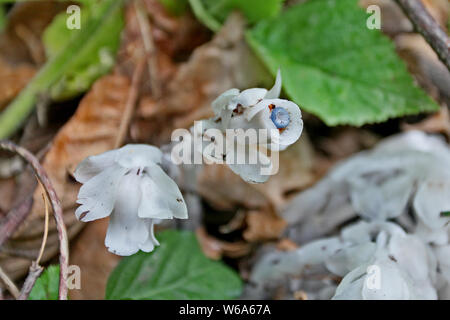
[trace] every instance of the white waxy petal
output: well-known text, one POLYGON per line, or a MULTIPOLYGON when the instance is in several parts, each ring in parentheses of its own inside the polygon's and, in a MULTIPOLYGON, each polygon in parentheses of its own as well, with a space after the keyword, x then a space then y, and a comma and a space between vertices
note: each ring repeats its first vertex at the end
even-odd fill
POLYGON ((363 265, 353 270, 344 277, 337 288, 334 297, 331 299, 338 300, 362 300, 362 291, 364 284, 367 267, 367 265, 363 265))
POLYGON ((148 227, 148 230, 149 234, 147 239, 144 243, 139 246, 140 250, 144 251, 145 252, 152 252, 156 246, 159 246, 160 244, 156 238, 154 234, 154 221, 150 219, 145 219, 144 222, 148 227))
POLYGON ((80 189, 78 196, 77 203, 82 204, 77 209, 75 213, 78 219, 84 222, 96 220, 109 216, 114 207, 117 194, 121 179, 126 173, 128 169, 116 165, 108 168, 86 182, 80 189))
POLYGON ((326 259, 325 264, 328 270, 335 274, 340 276, 344 276, 352 270, 363 264, 368 263, 371 259, 376 250, 376 244, 371 242, 367 242, 365 243, 341 249, 326 259))
POLYGON ((105 245, 109 251, 117 255, 126 256, 136 253, 147 240, 149 236, 149 231, 148 226, 144 223, 144 219, 138 218, 137 213, 141 199, 141 194, 139 188, 141 177, 131 173, 123 177, 121 182, 114 210, 111 215, 105 241, 105 245))
POLYGON ((184 199, 180 190, 175 182, 158 166, 147 167, 146 169, 150 177, 153 181, 160 189, 161 194, 164 198, 166 202, 174 217, 180 219, 187 219, 188 215, 187 208, 184 199))
POLYGON ((449 284, 450 286, 450 245, 448 244, 444 246, 442 246, 436 247, 434 250, 439 266, 440 273, 443 275, 449 284))
POLYGON ((157 164, 161 163, 162 159, 162 152, 157 148, 153 146, 148 145, 136 144, 131 144, 125 146, 118 150, 119 154, 117 158, 117 162, 122 166, 129 169, 136 168, 143 168, 147 166, 151 166, 157 163, 157 164))
MULTIPOLYGON (((266 182, 269 178, 272 167, 271 159, 266 155, 259 151, 259 147, 247 145, 246 148, 240 148, 237 144, 234 149, 234 155, 233 160, 230 153, 227 153, 226 158, 227 163, 230 169, 236 174, 240 176, 244 181, 251 183, 262 183, 266 182), (256 158, 252 159, 257 161, 250 161, 250 153, 256 154, 256 158), (243 158, 246 161, 242 161, 243 158)), ((230 147, 226 147, 228 152, 230 147)))
POLYGON ((354 243, 361 243, 368 242, 375 238, 381 232, 385 232, 388 236, 392 236, 396 235, 405 237, 406 233, 401 227, 394 223, 388 222, 367 222, 362 220, 358 222, 344 228, 341 232, 342 239, 354 243))
POLYGON ((107 168, 113 165, 118 154, 117 150, 111 150, 98 155, 90 156, 83 160, 78 166, 74 173, 74 176, 77 181, 81 183, 85 183, 92 178, 107 168))
POLYGON ((141 191, 142 197, 140 205, 138 211, 138 216, 141 218, 164 219, 173 219, 173 214, 168 205, 164 191, 153 182, 151 178, 147 177, 143 177, 141 184, 141 191))
POLYGON ((228 105, 232 99, 239 95, 240 91, 237 89, 230 89, 225 92, 212 102, 212 107, 214 112, 216 116, 220 116, 222 111, 227 108, 228 105))
POLYGON ((280 68, 277 72, 277 74, 274 86, 267 93, 264 98, 265 99, 275 99, 279 98, 281 92, 282 86, 282 80, 280 68))
POLYGON ((436 245, 446 245, 449 241, 450 230, 450 226, 445 227, 447 228, 432 229, 428 226, 424 224, 421 220, 418 220, 414 234, 421 238, 425 243, 436 245))
POLYGON ((352 204, 356 212, 362 216, 374 220, 384 220, 397 217, 404 213, 412 193, 414 185, 412 177, 407 174, 403 174, 397 175, 394 174, 386 179, 378 179, 385 180, 380 182, 376 179, 370 180, 366 178, 356 177, 350 180, 351 186, 351 198, 352 204))
POLYGON ((410 285, 408 280, 394 262, 384 261, 374 261, 373 266, 377 268, 374 274, 367 275, 364 279, 362 293, 362 298, 365 300, 407 300, 411 298, 410 285), (379 277, 380 284, 379 288, 375 285, 377 281, 371 284, 371 277, 379 277))
POLYGON ((433 179, 435 180, 427 180, 422 182, 419 186, 413 203, 415 211, 417 215, 425 225, 432 229, 436 229, 444 227, 450 220, 448 217, 441 216, 442 212, 450 211, 450 183, 449 181, 433 179))
POLYGON ((404 236, 393 236, 389 242, 388 249, 391 259, 394 259, 408 274, 412 279, 421 280, 427 280, 429 274, 428 263, 428 256, 427 249, 423 243, 418 237, 410 235, 404 236))
POLYGON ((223 162, 223 155, 225 154, 224 143, 221 147, 219 143, 224 141, 223 133, 221 130, 221 123, 211 119, 207 120, 202 120, 200 124, 193 127, 193 133, 195 137, 193 141, 196 152, 201 154, 207 161, 216 162, 223 162), (214 148, 209 147, 212 144, 214 148))
POLYGON ((267 89, 257 88, 251 88, 253 89, 248 89, 243 91, 236 97, 232 99, 229 105, 229 110, 233 110, 239 105, 245 108, 253 106, 263 99, 267 93, 267 89))

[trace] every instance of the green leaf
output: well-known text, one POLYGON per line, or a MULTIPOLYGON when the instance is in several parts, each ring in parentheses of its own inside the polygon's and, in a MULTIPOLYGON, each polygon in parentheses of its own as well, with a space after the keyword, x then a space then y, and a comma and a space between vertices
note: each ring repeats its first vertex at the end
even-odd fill
POLYGON ((59 284, 59 268, 58 264, 53 266, 49 266, 41 275, 37 280, 29 296, 28 300, 58 300, 59 284))
POLYGON ((6 12, 4 6, 0 4, 0 31, 2 31, 5 25, 6 21, 6 12))
POLYGON ((238 298, 241 292, 242 283, 236 272, 220 262, 208 259, 202 252, 195 235, 191 232, 183 231, 166 231, 157 235, 161 245, 151 253, 140 252, 132 256, 124 258, 110 276, 107 284, 106 299, 127 299, 138 300, 149 299, 153 300, 180 299, 186 300, 195 299, 231 299, 238 298))
POLYGON ((281 10, 284 0, 263 0, 265 1, 257 0, 189 0, 189 1, 194 12, 198 19, 208 27, 214 31, 218 31, 221 25, 226 19, 229 14, 234 10, 239 10, 244 14, 250 23, 254 23, 264 19, 275 17, 281 10))
MULTIPOLYGON (((32 111, 39 95, 50 93, 56 97, 68 96, 86 89, 87 82, 95 79, 100 74, 97 70, 106 71, 97 65, 91 65, 105 57, 105 50, 111 49, 116 46, 111 44, 111 35, 117 35, 122 28, 122 12, 123 0, 104 0, 95 3, 89 19, 79 30, 72 30, 70 35, 61 49, 51 57, 24 89, 0 116, 0 139, 7 138, 19 127, 32 111)), ((56 50, 57 44, 52 49, 56 50)))
POLYGON ((443 211, 445 212, 441 212, 441 216, 444 217, 450 217, 450 211, 443 211))
POLYGON ((346 124, 359 126, 369 123, 381 122, 390 118, 438 110, 438 105, 420 89, 416 87, 403 62, 395 53, 394 45, 378 30, 369 30, 366 26, 367 15, 358 5, 358 0, 313 0, 293 7, 277 18, 262 22, 253 28, 247 35, 248 42, 274 74, 281 67, 284 88, 289 97, 304 109, 318 116, 328 125, 341 125, 346 124))
MULTIPOLYGON (((82 93, 88 90, 94 81, 108 72, 114 66, 114 57, 120 43, 120 33, 123 27, 123 18, 121 10, 116 10, 113 14, 106 19, 97 33, 94 40, 74 57, 70 67, 65 70, 64 74, 59 81, 52 86, 50 90, 50 95, 53 100, 62 100, 69 99, 82 93)), ((83 28, 88 24, 91 19, 96 19, 96 5, 85 5, 81 11, 81 30, 71 30, 66 27, 66 22, 69 15, 65 12, 56 16, 44 33, 43 40, 47 55, 49 60, 55 57, 67 46, 83 32, 83 28)))
POLYGON ((175 15, 179 15, 183 14, 186 10, 188 6, 188 0, 159 0, 160 4, 161 2, 165 8, 171 13, 175 15))

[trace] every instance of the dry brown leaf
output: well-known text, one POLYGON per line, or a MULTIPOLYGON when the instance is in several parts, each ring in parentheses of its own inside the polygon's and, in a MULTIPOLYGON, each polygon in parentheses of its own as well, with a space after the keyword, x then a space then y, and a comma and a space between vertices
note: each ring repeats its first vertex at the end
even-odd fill
POLYGON ((353 154, 362 150, 363 149, 367 149, 372 147, 377 143, 379 139, 376 135, 369 131, 357 128, 347 127, 343 127, 337 129, 332 132, 331 137, 322 138, 318 143, 318 147, 323 151, 330 160, 335 162, 346 158, 353 154))
POLYGON ((109 219, 101 219, 101 220, 90 222, 83 230, 73 243, 71 247, 71 252, 70 263, 81 267, 81 289, 69 291, 71 300, 97 300, 104 299, 106 290, 107 279, 109 275, 120 260, 120 257, 108 252, 105 248, 104 239, 108 225, 109 219))
POLYGON ((244 239, 250 242, 254 242, 274 240, 279 238, 287 225, 286 221, 279 217, 272 211, 249 211, 246 216, 247 228, 243 234, 244 239))
POLYGON ((277 249, 283 251, 292 251, 298 248, 298 245, 293 241, 287 238, 282 238, 277 244, 277 249))
POLYGON ((316 171, 315 152, 310 142, 305 130, 300 139, 294 144, 290 146, 284 151, 280 152, 279 167, 279 172, 270 178, 266 183, 253 185, 253 187, 265 196, 276 211, 280 212, 293 195, 312 185, 318 178, 316 171))
POLYGON ((232 243, 223 241, 216 238, 212 236, 207 233, 204 227, 201 227, 196 230, 196 236, 204 254, 208 257, 215 260, 219 260, 224 256, 232 258, 237 258, 242 257, 248 254, 251 250, 251 246, 249 243, 242 241, 232 243))
POLYGON ((305 291, 301 290, 297 291, 295 291, 293 295, 295 300, 308 300, 308 297, 305 291))
POLYGON ((450 12, 450 2, 447 0, 421 0, 425 7, 430 13, 433 17, 441 26, 444 30, 447 30, 450 12))
POLYGON ((402 123, 402 130, 417 130, 424 131, 430 133, 438 133, 446 135, 447 138, 450 139, 450 118, 449 109, 446 107, 441 107, 440 111, 428 117, 424 120, 420 122, 414 124, 402 123))
POLYGON ((24 88, 29 81, 34 75, 36 71, 34 67, 28 64, 11 65, 7 63, 4 59, 0 58, 0 111, 19 93, 22 88, 24 88))
POLYGON ((450 103, 450 74, 445 66, 438 58, 436 54, 420 34, 404 34, 396 37, 395 41, 398 53, 407 63, 409 71, 414 75, 418 82, 435 100, 450 103))
POLYGON ((14 178, 10 178, 6 179, 1 179, 0 182, 0 219, 12 206, 16 186, 16 182, 14 178))
POLYGON ((237 207, 242 207, 252 209, 267 207, 271 205, 261 192, 254 189, 253 185, 244 182, 239 176, 234 173, 225 165, 205 165, 199 174, 197 191, 202 197, 206 199, 211 206, 218 210, 231 210, 237 207))
POLYGON ((1 56, 9 62, 18 63, 26 62, 39 64, 44 61, 44 49, 40 39, 45 29, 56 15, 67 7, 70 4, 56 1, 27 1, 25 2, 15 3, 13 8, 8 14, 8 20, 4 30, 0 35, 0 50, 1 56))

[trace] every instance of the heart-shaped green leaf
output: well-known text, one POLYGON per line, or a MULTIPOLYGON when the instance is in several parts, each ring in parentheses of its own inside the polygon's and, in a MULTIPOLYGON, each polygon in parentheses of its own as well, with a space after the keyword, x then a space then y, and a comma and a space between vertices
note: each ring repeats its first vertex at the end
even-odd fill
POLYGON ((416 114, 421 112, 438 110, 438 105, 420 89, 416 87, 403 61, 396 55, 393 43, 377 29, 372 30, 367 27, 368 15, 358 5, 358 0, 310 0, 305 3, 292 7, 277 18, 261 22, 248 33, 248 40, 253 48, 274 74, 281 67, 284 88, 289 97, 307 111, 318 116, 328 125, 342 125, 346 124, 359 126, 369 123, 381 122, 394 117, 416 114))
POLYGON ((206 257, 201 250, 195 235, 191 232, 183 231, 164 231, 157 236, 161 245, 151 253, 140 252, 132 256, 124 258, 110 276, 107 286, 106 293, 106 299, 129 299, 133 300, 156 299, 181 299, 185 300, 198 299, 231 299, 238 298, 241 292, 242 283, 236 272, 219 261, 214 261, 206 257))

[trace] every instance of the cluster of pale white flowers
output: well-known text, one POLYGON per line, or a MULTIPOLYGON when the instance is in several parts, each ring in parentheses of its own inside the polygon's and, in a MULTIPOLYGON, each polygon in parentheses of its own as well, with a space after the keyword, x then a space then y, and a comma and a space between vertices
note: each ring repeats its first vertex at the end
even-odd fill
POLYGON ((444 213, 450 210, 450 150, 447 144, 439 139, 420 132, 409 132, 386 140, 371 151, 361 153, 343 162, 314 187, 299 195, 284 213, 291 226, 290 235, 301 242, 319 238, 289 253, 275 252, 265 255, 257 262, 251 276, 251 282, 258 285, 247 287, 247 296, 254 298, 264 297, 268 284, 279 284, 287 277, 297 276, 306 280, 297 285, 296 290, 309 290, 312 296, 321 299, 421 299, 450 299, 450 268, 449 219, 444 213), (343 277, 338 287, 334 281, 314 281, 313 286, 308 289, 306 279, 312 267, 315 271, 343 277), (321 238, 345 221, 353 218, 355 213, 364 219, 342 229, 339 236, 321 238), (327 226, 319 229, 318 225, 327 226))
POLYGON ((213 162, 226 163, 234 173, 238 174, 246 181, 252 183, 264 183, 269 177, 272 157, 268 158, 268 152, 277 152, 286 148, 297 141, 300 137, 303 129, 303 123, 300 108, 294 103, 287 100, 279 99, 282 84, 281 73, 278 71, 275 83, 272 89, 254 88, 248 89, 241 92, 237 89, 230 89, 217 98, 212 104, 215 117, 202 121, 199 126, 194 126, 193 131, 203 143, 196 146, 197 151, 202 152, 204 156, 213 162), (206 141, 226 141, 219 149, 219 152, 204 153, 206 141), (221 134, 221 140, 212 135, 208 136, 208 131, 221 134), (251 141, 245 138, 251 137, 249 132, 255 133, 256 141, 251 141), (252 151, 256 155, 252 164, 252 151), (242 158, 246 161, 238 161, 242 158))
MULTIPOLYGON (((120 149, 109 151, 99 155, 89 157, 80 163, 74 175, 77 180, 84 185, 80 189, 77 201, 81 206, 74 212, 80 221, 86 222, 111 216, 105 240, 106 247, 113 253, 124 256, 131 255, 139 251, 150 252, 159 244, 154 235, 154 224, 162 219, 184 219, 188 217, 186 204, 176 183, 160 167, 163 156, 162 152, 156 147, 144 145, 128 145, 120 149)), ((219 97, 212 105, 217 117, 213 119, 204 121, 206 127, 220 128, 223 132, 227 129, 274 129, 277 133, 270 142, 271 146, 278 145, 285 147, 293 143, 300 137, 303 125, 299 108, 292 102, 278 99, 281 88, 281 78, 279 72, 275 85, 270 91, 263 89, 251 89, 240 92, 236 89, 229 90, 219 97)), ((231 169, 248 181, 263 182, 267 177, 261 178, 258 165, 230 165, 231 169)))

